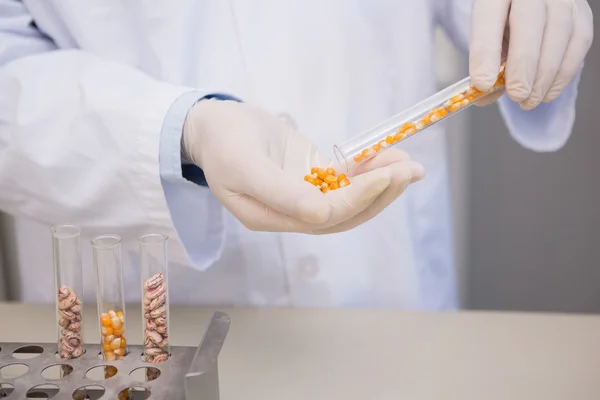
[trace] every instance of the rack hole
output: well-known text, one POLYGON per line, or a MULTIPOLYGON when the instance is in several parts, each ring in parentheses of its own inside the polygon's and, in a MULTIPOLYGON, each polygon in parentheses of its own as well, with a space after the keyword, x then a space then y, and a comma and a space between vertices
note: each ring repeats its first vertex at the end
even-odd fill
POLYGON ((86 373, 86 378, 93 380, 98 381, 109 379, 113 377, 118 373, 118 369, 116 367, 109 365, 101 365, 89 369, 86 373))
POLYGON ((45 368, 42 370, 41 374, 44 379, 49 380, 58 380, 63 379, 69 376, 73 371, 73 367, 67 364, 56 364, 45 368))
POLYGON ((140 367, 142 368, 137 368, 131 371, 130 375, 134 380, 138 382, 142 382, 146 381, 147 382, 152 381, 156 379, 161 375, 161 371, 157 368, 151 367, 140 367))
POLYGON ((9 397, 14 390, 14 386, 10 384, 6 383, 0 383, 0 399, 4 399, 8 397, 9 397))
POLYGON ((0 368, 0 379, 14 379, 24 375, 29 371, 29 367, 25 364, 10 364, 0 368))
POLYGON ((150 389, 142 387, 131 387, 122 390, 119 394, 119 399, 126 400, 144 400, 150 398, 151 393, 150 389))
POLYGON ((105 393, 105 388, 99 385, 88 385, 79 388, 74 391, 72 397, 75 400, 97 400, 101 398, 105 393))
POLYGON ((44 350, 41 346, 33 345, 23 346, 18 348, 14 350, 12 354, 14 358, 19 359, 30 359, 38 356, 42 354, 44 350))
POLYGON ((28 399, 51 399, 55 397, 59 392, 59 387, 55 385, 49 384, 41 384, 43 385, 38 385, 28 390, 26 397, 28 399))

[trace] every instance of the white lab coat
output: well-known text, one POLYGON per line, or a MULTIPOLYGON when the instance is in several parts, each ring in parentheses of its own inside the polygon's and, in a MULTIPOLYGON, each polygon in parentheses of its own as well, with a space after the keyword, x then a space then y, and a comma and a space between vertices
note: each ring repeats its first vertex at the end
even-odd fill
MULTIPOLYGON (((323 151, 434 93, 433 27, 441 22, 457 45, 467 50, 471 0, 392 1, 350 0, 182 0, 155 2, 112 0, 24 0, 23 5, 13 0, 0 0, 0 207, 7 212, 34 220, 46 227, 38 233, 39 245, 22 248, 20 254, 44 254, 43 263, 21 262, 21 294, 25 301, 53 301, 52 266, 48 226, 65 221, 82 225, 86 236, 113 231, 125 237, 125 273, 127 299, 139 299, 135 246, 135 236, 151 229, 171 236, 170 296, 173 303, 272 306, 370 307, 453 309, 456 305, 444 129, 439 125, 401 145, 427 169, 427 176, 376 218, 351 232, 325 236, 249 232, 218 204, 209 191, 174 176, 161 179, 158 158, 162 123, 172 103, 186 91, 227 92, 278 114, 287 114, 323 151), (33 20, 43 36, 29 24, 33 20)), ((572 129, 577 82, 573 83, 559 100, 528 114, 503 98, 501 107, 513 137, 525 146, 537 151, 551 151, 563 146, 572 129)), ((87 299, 94 296, 87 237, 84 244, 87 299)))

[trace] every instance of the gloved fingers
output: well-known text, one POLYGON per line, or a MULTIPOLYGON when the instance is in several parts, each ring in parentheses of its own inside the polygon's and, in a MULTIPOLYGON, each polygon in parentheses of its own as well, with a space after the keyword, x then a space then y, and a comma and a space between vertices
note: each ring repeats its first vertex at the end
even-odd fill
POLYGON ((314 234, 327 234, 347 231, 360 225, 375 217, 401 195, 410 184, 422 179, 425 174, 423 167, 415 161, 405 160, 394 163, 386 168, 391 168, 392 174, 392 181, 388 188, 368 207, 358 215, 351 219, 331 227, 322 229, 315 230, 314 234))
MULTIPOLYGON (((392 180, 390 167, 384 167, 369 172, 354 178, 351 185, 325 194, 309 183, 300 181, 303 187, 316 196, 295 201, 289 208, 297 207, 301 203, 306 211, 315 208, 328 210, 327 219, 323 219, 310 223, 280 211, 273 206, 282 207, 280 202, 284 198, 255 198, 251 195, 231 192, 227 194, 215 193, 224 206, 249 229, 261 231, 296 232, 311 233, 319 229, 325 229, 353 218, 362 212, 374 202, 389 186, 392 180)), ((294 196, 286 198, 287 201, 292 200, 294 196)))
POLYGON ((577 5, 573 31, 570 41, 558 73, 543 100, 545 102, 550 102, 557 98, 575 77, 581 67, 585 57, 592 44, 594 35, 593 30, 593 18, 591 10, 588 3, 584 1, 579 1, 577 5))
POLYGON ((503 89, 488 95, 473 104, 477 105, 476 106, 482 107, 487 106, 496 102, 505 92, 505 90, 503 89))
POLYGON ((548 5, 547 10, 546 24, 542 44, 541 51, 534 83, 529 97, 521 102, 521 107, 526 110, 531 110, 538 106, 546 96, 556 78, 562 63, 572 35, 574 22, 573 17, 573 10, 574 5, 569 1, 557 0, 550 0, 551 4, 548 5))
POLYGON ((504 34, 509 11, 511 0, 475 0, 473 7, 470 49, 469 60, 469 67, 472 84, 478 89, 482 91, 487 91, 492 88, 497 79, 500 68, 503 44, 504 34))
POLYGON ((411 159, 410 155, 406 152, 402 150, 395 148, 390 148, 383 152, 376 155, 376 156, 352 169, 348 172, 348 176, 351 177, 359 175, 370 171, 379 168, 383 167, 402 161, 406 161, 411 159))
POLYGON ((532 91, 538 67, 546 21, 546 5, 544 0, 515 0, 512 4, 509 20, 510 26, 510 38, 508 56, 506 67, 506 90, 510 98, 514 101, 520 103, 529 97, 532 91))

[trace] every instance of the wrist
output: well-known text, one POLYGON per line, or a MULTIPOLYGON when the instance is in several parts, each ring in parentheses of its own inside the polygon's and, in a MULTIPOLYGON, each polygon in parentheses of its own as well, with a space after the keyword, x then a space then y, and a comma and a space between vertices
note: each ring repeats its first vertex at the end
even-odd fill
POLYGON ((202 168, 193 146, 199 139, 194 137, 205 129, 206 124, 209 124, 210 116, 213 112, 207 111, 211 109, 211 103, 222 101, 229 101, 242 102, 237 98, 226 94, 217 93, 204 96, 191 106, 184 123, 180 146, 181 150, 180 154, 182 165, 196 165, 202 168))

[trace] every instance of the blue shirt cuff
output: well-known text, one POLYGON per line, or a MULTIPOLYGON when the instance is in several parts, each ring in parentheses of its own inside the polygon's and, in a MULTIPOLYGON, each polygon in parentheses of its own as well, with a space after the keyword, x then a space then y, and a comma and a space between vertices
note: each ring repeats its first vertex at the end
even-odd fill
POLYGON ((206 99, 215 99, 222 100, 241 101, 237 98, 228 94, 218 93, 209 94, 193 91, 184 94, 175 101, 168 111, 163 124, 161 135, 159 155, 160 173, 162 179, 168 181, 178 180, 182 177, 189 181, 202 186, 208 186, 204 173, 201 168, 193 164, 182 164, 181 155, 181 139, 185 120, 190 109, 199 101, 206 99))

